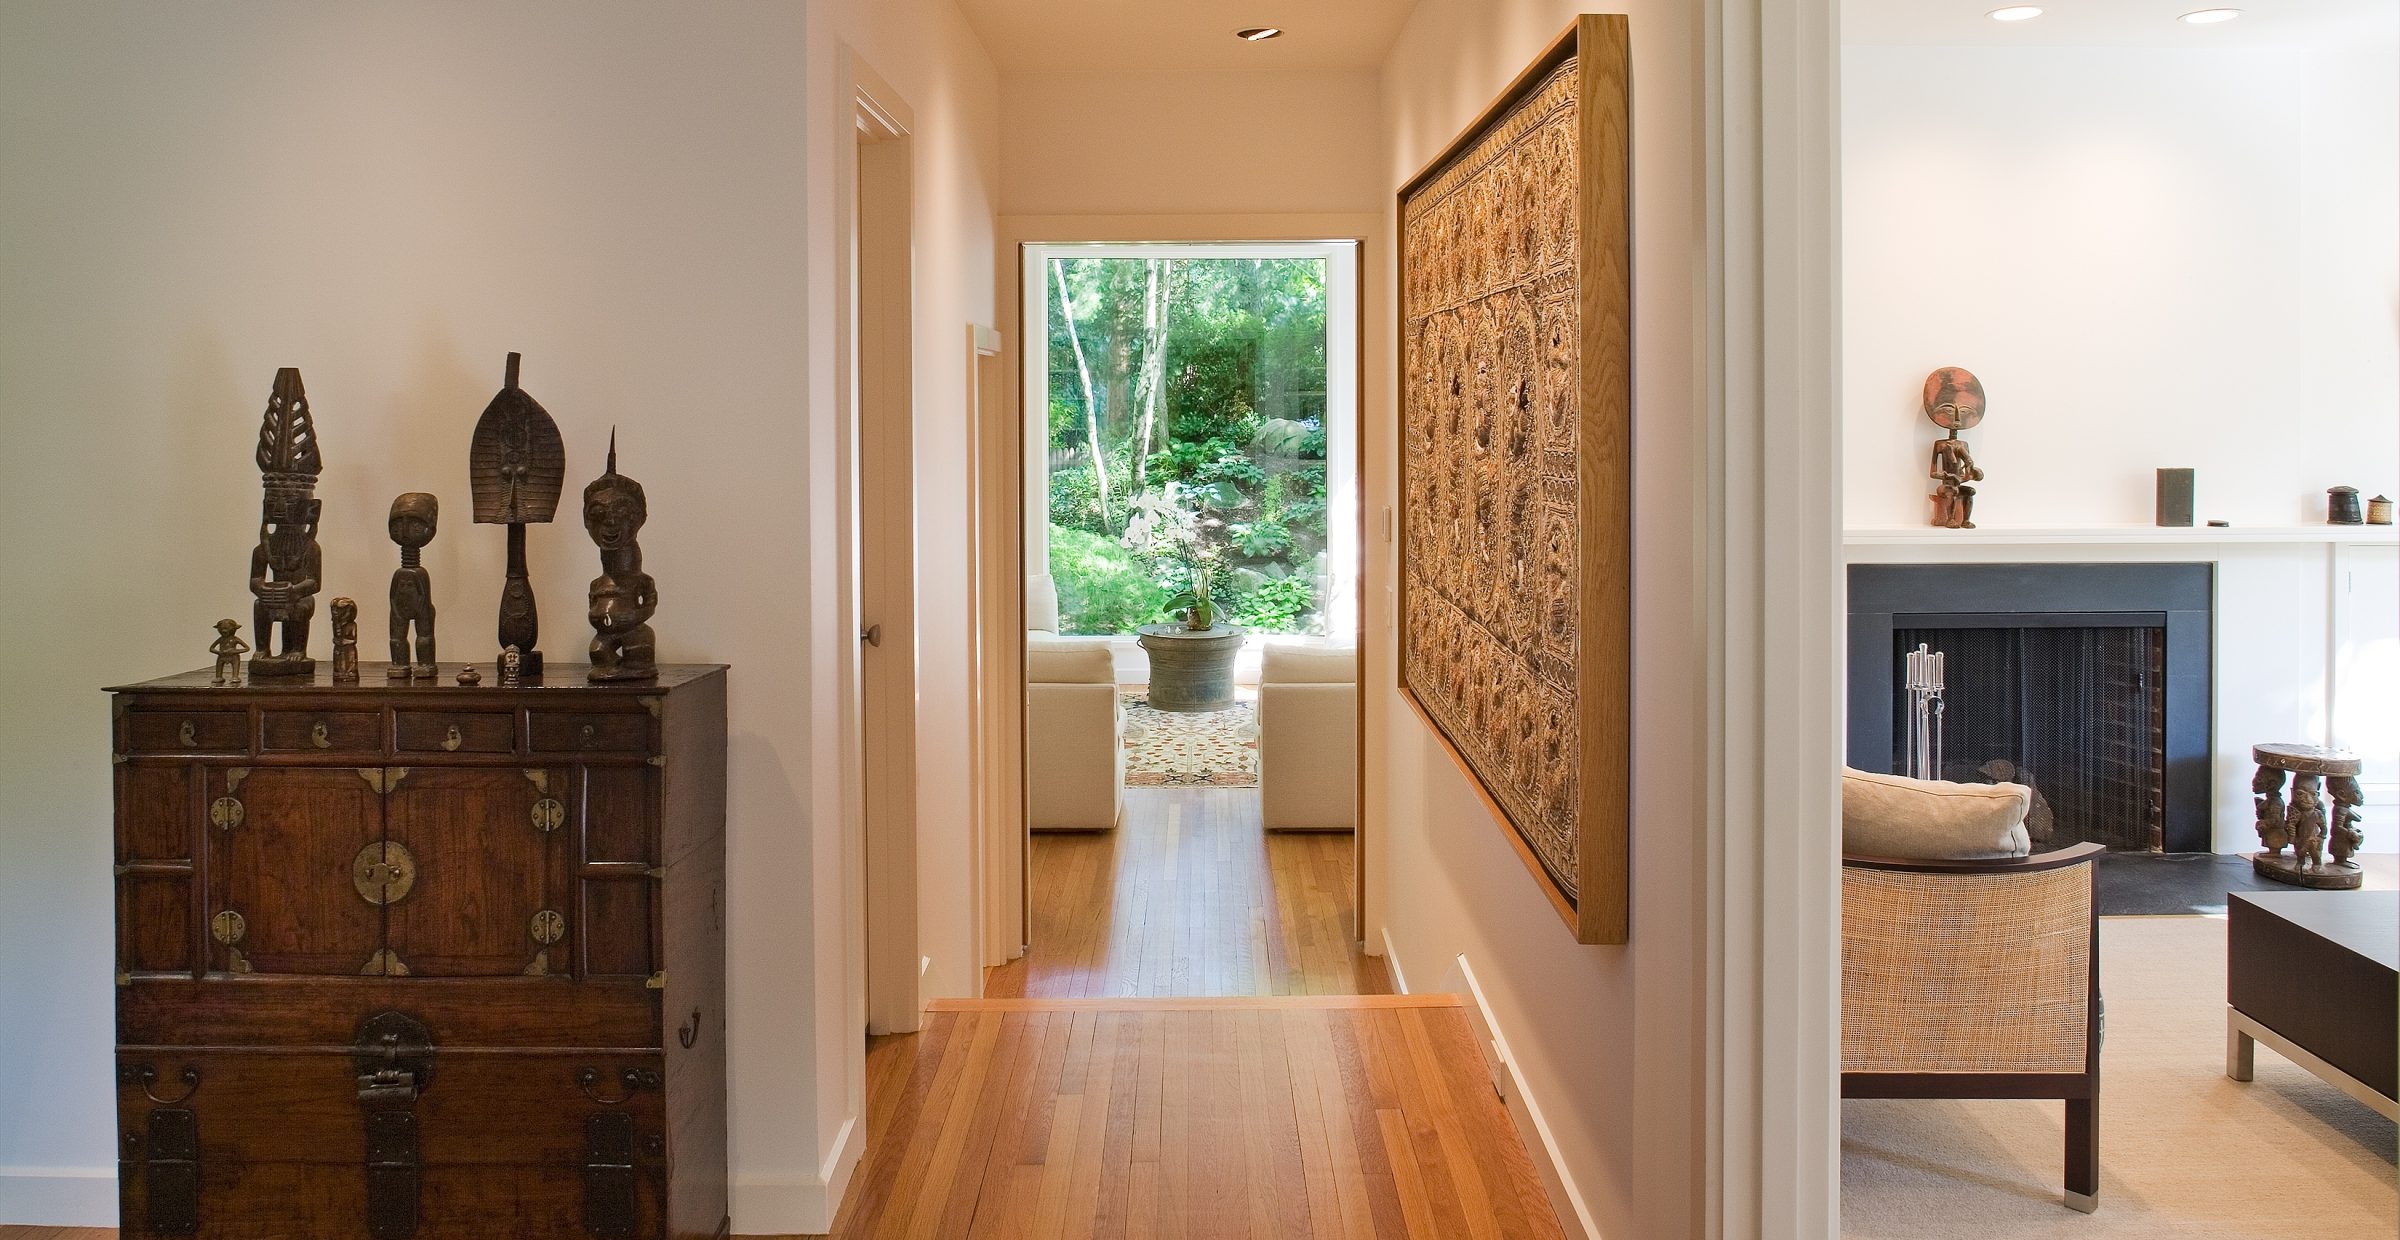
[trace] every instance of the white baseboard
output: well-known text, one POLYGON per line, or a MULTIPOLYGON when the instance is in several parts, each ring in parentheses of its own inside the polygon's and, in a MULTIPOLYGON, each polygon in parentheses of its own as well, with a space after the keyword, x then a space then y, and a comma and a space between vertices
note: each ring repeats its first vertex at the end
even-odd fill
POLYGON ((118 1207, 117 1173, 114 1164, 97 1167, 0 1166, 0 1225, 109 1228, 117 1225, 118 1207))
POLYGON ((1486 1059, 1487 1067, 1552 1201, 1554 1212, 1568 1240, 1602 1240, 1602 1234, 1581 1194, 1568 1173, 1541 1110, 1527 1086, 1475 978, 1467 957, 1458 955, 1451 981, 1454 990, 1469 1001, 1463 1005, 1486 1059))
POLYGON ((1400 959, 1392 944, 1388 925, 1381 934, 1383 942, 1383 957, 1395 991, 1400 994, 1409 993, 1400 959))
POLYGON ((815 1176, 733 1176, 730 1187, 733 1235, 773 1236, 828 1233, 849 1181, 864 1153, 865 1131, 861 1116, 846 1119, 824 1164, 815 1176))

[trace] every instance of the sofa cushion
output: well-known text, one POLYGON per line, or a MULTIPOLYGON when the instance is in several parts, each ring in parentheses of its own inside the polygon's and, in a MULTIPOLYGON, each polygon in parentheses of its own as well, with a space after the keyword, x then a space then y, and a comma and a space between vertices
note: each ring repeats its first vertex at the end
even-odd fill
POLYGON ((1026 676, 1029 683, 1115 684, 1113 657, 1109 646, 1105 641, 1037 640, 1027 642, 1026 676))
POLYGON ((1349 647, 1324 647, 1269 644, 1262 651, 1260 684, 1288 684, 1317 683, 1350 684, 1356 681, 1357 650, 1349 647))
POLYGON ((1029 631, 1056 634, 1060 625, 1059 600, 1054 577, 1048 574, 1028 574, 1026 578, 1025 610, 1026 624, 1029 631))
POLYGON ((1983 784, 1920 780, 1845 768, 1843 783, 1843 829, 1845 854, 1915 860, 1987 860, 2029 855, 2032 843, 2024 824, 2030 803, 2030 788, 2014 783, 1983 784))

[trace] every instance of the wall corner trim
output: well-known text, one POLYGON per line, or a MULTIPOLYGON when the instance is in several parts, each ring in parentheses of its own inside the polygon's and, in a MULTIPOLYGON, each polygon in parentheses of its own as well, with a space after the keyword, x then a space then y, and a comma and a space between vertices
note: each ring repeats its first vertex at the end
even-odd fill
POLYGON ((843 1120, 824 1162, 814 1174, 793 1175, 736 1173, 731 1179, 731 1211, 734 1235, 821 1234, 829 1232, 849 1181, 865 1151, 865 1127, 859 1115, 853 1115, 843 1120))
POLYGON ((1381 930, 1383 958, 1395 992, 1404 995, 1410 993, 1405 978, 1400 957, 1392 945, 1390 929, 1388 925, 1381 930))
MULTIPOLYGON (((1488 1070, 1542 1180, 1559 1223, 1568 1240, 1603 1240, 1603 1234, 1566 1167, 1545 1118, 1526 1082, 1464 953, 1456 957, 1451 989, 1469 1000, 1462 1006, 1474 1028, 1488 1070)), ((1392 966, 1396 986, 1399 972, 1396 962, 1392 966)))
POLYGON ((118 1219, 118 1191, 115 1165, 95 1166, 0 1166, 0 1224, 40 1227, 114 1227, 118 1219))

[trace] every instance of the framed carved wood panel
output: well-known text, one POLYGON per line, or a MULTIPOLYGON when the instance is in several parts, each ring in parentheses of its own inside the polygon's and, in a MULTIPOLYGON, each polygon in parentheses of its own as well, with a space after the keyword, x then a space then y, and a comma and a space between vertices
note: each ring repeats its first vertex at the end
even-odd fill
POLYGON ((1400 687, 1468 776, 1580 942, 1625 943, 1628 932, 1631 602, 1631 284, 1628 27, 1623 15, 1584 15, 1400 193, 1400 687))

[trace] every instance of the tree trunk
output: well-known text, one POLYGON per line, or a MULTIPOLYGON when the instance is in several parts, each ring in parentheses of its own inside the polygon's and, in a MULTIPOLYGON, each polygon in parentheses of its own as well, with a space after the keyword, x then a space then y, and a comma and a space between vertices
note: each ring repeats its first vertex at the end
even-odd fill
POLYGON ((1137 491, 1147 484, 1147 457, 1151 454, 1165 367, 1173 265, 1170 259, 1154 264, 1144 263, 1149 270, 1145 298, 1144 353, 1138 388, 1141 408, 1138 435, 1138 449, 1134 459, 1134 487, 1137 491))
POLYGON ((1063 261, 1054 259, 1051 264, 1056 277, 1063 319, 1076 363, 1085 405, 1087 432, 1092 467, 1096 481, 1102 526, 1107 529, 1112 523, 1109 481, 1090 369, 1081 344, 1063 261))

